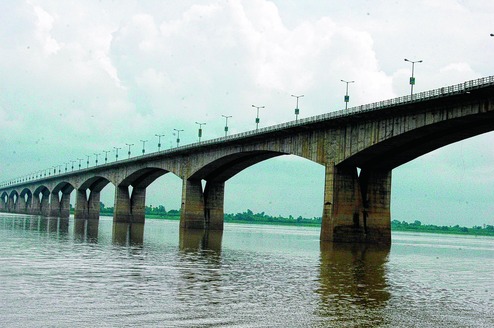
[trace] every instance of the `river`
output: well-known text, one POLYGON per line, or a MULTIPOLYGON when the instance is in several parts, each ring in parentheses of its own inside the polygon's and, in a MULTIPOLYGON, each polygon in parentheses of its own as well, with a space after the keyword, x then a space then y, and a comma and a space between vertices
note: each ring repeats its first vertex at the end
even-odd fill
POLYGON ((393 232, 391 247, 356 245, 332 245, 319 242, 319 229, 268 225, 226 224, 222 232, 181 234, 177 221, 147 220, 144 227, 136 228, 131 239, 124 228, 113 229, 111 218, 102 217, 99 221, 78 223, 74 220, 5 214, 0 214, 0 327, 494 327, 494 237, 483 237, 393 232))

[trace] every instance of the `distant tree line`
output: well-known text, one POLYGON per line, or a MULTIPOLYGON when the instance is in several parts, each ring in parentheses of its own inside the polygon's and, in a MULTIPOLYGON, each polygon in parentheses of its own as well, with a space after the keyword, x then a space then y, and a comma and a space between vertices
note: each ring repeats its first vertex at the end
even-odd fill
POLYGON ((494 225, 474 226, 472 228, 462 227, 458 226, 460 225, 450 226, 439 226, 431 224, 423 225, 421 221, 415 220, 412 224, 405 221, 392 220, 391 225, 391 230, 402 231, 410 231, 425 232, 438 233, 459 234, 482 235, 487 235, 494 236, 494 225))

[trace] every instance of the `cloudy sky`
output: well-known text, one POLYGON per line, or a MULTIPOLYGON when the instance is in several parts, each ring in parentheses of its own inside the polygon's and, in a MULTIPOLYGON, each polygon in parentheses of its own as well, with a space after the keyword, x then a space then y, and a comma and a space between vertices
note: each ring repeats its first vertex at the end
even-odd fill
MULTIPOLYGON (((134 143, 133 155, 141 152, 143 140, 147 140, 146 153, 157 150, 157 134, 165 134, 161 141, 166 149, 175 145, 173 129, 184 129, 180 136, 183 144, 197 141, 197 122, 205 122, 203 139, 221 137, 225 121, 222 115, 231 115, 229 126, 231 134, 255 129, 255 110, 250 105, 266 106, 261 111, 261 127, 292 120, 295 100, 290 94, 305 95, 300 101, 301 118, 343 109, 344 80, 356 80, 350 87, 350 107, 408 94, 411 65, 403 59, 424 60, 415 66, 418 92, 494 74, 494 20, 494 2, 490 0, 342 1, 251 0, 212 1, 113 1, 3 0, 0 4, 0 164, 0 182, 57 165, 85 159, 88 154, 93 165, 96 153, 122 146, 122 157, 127 143, 134 143)), ((451 225, 494 224, 494 165, 493 134, 489 133, 435 151, 393 170, 392 215, 393 219, 451 225)), ((319 164, 288 156, 267 161, 247 169, 230 180, 226 185, 225 211, 236 212, 249 209, 274 215, 321 216, 324 170, 319 164)), ((169 174, 150 185, 147 205, 163 203, 169 210, 180 205, 181 180, 169 174)), ((112 203, 114 193, 109 185, 102 200, 112 203)), ((109 152, 109 159, 114 160, 114 152, 109 152)))

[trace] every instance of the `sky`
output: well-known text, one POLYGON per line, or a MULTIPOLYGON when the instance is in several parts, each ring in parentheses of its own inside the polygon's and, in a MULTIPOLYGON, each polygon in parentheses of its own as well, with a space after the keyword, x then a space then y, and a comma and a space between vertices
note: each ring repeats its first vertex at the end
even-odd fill
MULTIPOLYGON (((124 156, 129 142, 133 156, 141 153, 144 139, 146 153, 157 151, 158 134, 162 134, 162 149, 176 146, 174 129, 181 129, 181 145, 197 141, 197 122, 203 123, 203 140, 223 136, 225 122, 223 115, 229 116, 229 132, 233 134, 255 129, 256 106, 265 106, 260 112, 260 127, 269 126, 294 119, 295 95, 305 95, 299 99, 300 118, 344 109, 345 80, 355 82, 349 85, 350 107, 409 94, 411 66, 404 58, 424 61, 415 65, 416 93, 494 74, 494 2, 490 0, 342 1, 247 0, 215 1, 112 1, 2 0, 0 4, 0 164, 0 182, 58 165, 85 163, 89 154, 92 166, 98 152, 100 163, 104 162, 104 151, 108 151, 108 161, 114 160, 113 147, 121 147, 120 156, 124 156)), ((434 151, 393 170, 391 211, 393 219, 444 225, 469 225, 494 224, 494 164, 493 133, 487 133, 434 151)), ((293 156, 283 156, 257 164, 239 173, 226 183, 225 212, 242 212, 248 209, 273 215, 314 217, 322 214, 324 169, 321 165, 293 156)), ((147 193, 147 205, 164 204, 167 210, 180 207, 181 179, 168 173, 151 185, 147 193)), ((103 191, 102 202, 113 203, 113 186, 109 186, 103 191)))

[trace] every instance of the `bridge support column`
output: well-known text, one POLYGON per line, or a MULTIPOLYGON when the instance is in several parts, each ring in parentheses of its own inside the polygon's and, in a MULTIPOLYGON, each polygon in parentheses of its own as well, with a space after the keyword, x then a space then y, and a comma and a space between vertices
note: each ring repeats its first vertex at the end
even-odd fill
POLYGON ((205 225, 205 215, 204 198, 201 180, 191 180, 183 179, 182 200, 181 208, 180 227, 184 229, 204 229, 205 225))
POLYGON ((45 216, 49 216, 50 214, 50 205, 49 196, 50 194, 48 193, 44 194, 44 192, 41 200, 40 203, 40 215, 45 216))
POLYGON ((76 194, 76 203, 74 215, 74 219, 78 220, 79 219, 87 219, 88 215, 87 206, 87 201, 86 194, 85 190, 81 190, 77 189, 75 190, 76 194))
POLYGON ((132 195, 130 195, 128 186, 123 187, 117 187, 116 189, 114 211, 114 222, 129 223, 145 223, 145 204, 146 188, 139 188, 135 187, 132 191, 132 195))
POLYGON ((19 197, 18 200, 18 212, 23 214, 27 213, 27 205, 26 201, 24 197, 19 197))
MULTIPOLYGON (((100 209, 100 193, 91 189, 88 199, 86 195, 86 190, 76 190, 76 204, 74 216, 75 219, 88 219, 95 220, 99 219, 100 209)), ((63 194, 61 203, 60 208, 61 208, 60 212, 64 214, 70 211, 70 194, 63 194)))
POLYGON ((49 212, 49 216, 52 217, 59 217, 60 215, 60 201, 58 192, 56 193, 51 193, 50 199, 49 212))
POLYGON ((35 215, 40 215, 41 211, 39 194, 33 194, 31 203, 30 214, 35 215))
POLYGON ((115 189, 115 193, 114 214, 113 219, 114 223, 119 222, 126 223, 131 222, 131 218, 130 209, 131 206, 129 190, 128 186, 122 187, 118 185, 115 189))
POLYGON ((7 202, 7 206, 8 212, 16 213, 15 212, 15 204, 14 199, 13 197, 9 197, 7 202))
POLYGON ((224 190, 225 182, 208 181, 205 188, 204 195, 205 208, 204 212, 205 222, 205 227, 210 230, 223 230, 224 220, 224 190))
POLYGON ((69 218, 70 214, 70 193, 62 193, 62 197, 60 203, 60 214, 59 214, 61 218, 69 218))
POLYGON ((391 242, 390 221, 391 171, 382 171, 362 170, 359 177, 356 167, 344 166, 336 166, 331 163, 326 168, 326 174, 324 204, 321 232, 321 241, 375 243, 389 244, 391 242))

